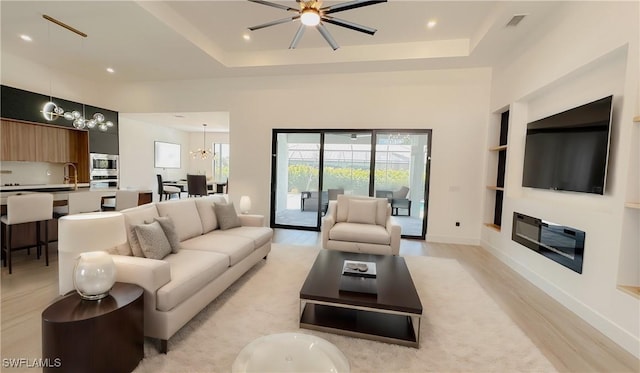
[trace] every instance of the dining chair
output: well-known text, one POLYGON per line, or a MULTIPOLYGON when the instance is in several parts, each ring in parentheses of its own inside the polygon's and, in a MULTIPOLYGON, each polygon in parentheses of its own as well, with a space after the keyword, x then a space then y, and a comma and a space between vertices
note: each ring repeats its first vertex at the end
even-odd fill
POLYGON ((177 194, 179 199, 180 197, 181 190, 179 187, 171 186, 167 186, 163 184, 162 175, 158 174, 157 173, 157 177, 158 189, 159 199, 162 200, 164 195, 164 199, 166 200, 170 199, 170 195, 177 194))
POLYGON ((4 254, 4 266, 8 266, 9 275, 12 273, 12 251, 20 249, 29 249, 35 245, 27 245, 22 247, 12 247, 12 227, 18 224, 29 223, 36 222, 36 239, 35 246, 37 251, 37 259, 39 259, 41 254, 41 247, 44 243, 45 251, 45 262, 48 267, 49 261, 48 243, 49 239, 48 230, 48 220, 53 219, 53 195, 49 193, 27 193, 29 194, 16 195, 7 197, 6 214, 0 218, 3 227, 4 239, 2 245, 2 250, 4 254), (44 222, 45 234, 44 240, 41 239, 41 222, 44 222))
POLYGON ((193 175, 187 174, 187 182, 188 196, 207 196, 209 193, 206 180, 206 175, 193 175))

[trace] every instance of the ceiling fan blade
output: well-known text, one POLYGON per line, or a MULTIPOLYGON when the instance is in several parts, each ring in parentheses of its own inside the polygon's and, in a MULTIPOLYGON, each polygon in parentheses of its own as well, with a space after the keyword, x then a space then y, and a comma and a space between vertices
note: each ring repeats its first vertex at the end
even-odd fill
POLYGON ((322 20, 328 23, 347 28, 353 30, 365 33, 370 35, 374 35, 377 30, 376 29, 361 25, 348 21, 328 16, 322 16, 322 20))
POLYGON ((322 23, 321 23, 316 26, 316 27, 321 34, 329 44, 332 48, 334 51, 339 48, 338 44, 335 41, 329 32, 326 28, 322 23))
POLYGON ((289 49, 295 49, 299 41, 303 35, 306 27, 305 25, 301 23, 289 47, 289 49))
POLYGON ((333 5, 322 8, 320 10, 322 13, 327 14, 343 11, 366 6, 387 2, 387 0, 356 0, 352 1, 333 5))
POLYGON ((277 20, 269 22, 259 25, 247 28, 250 30, 253 31, 267 27, 289 22, 297 19, 301 17, 298 15, 296 16, 290 17, 277 20))
POLYGON ((267 1, 261 0, 248 0, 248 1, 260 4, 277 8, 282 9, 288 11, 292 11, 299 12, 299 9, 295 8, 293 8, 283 5, 267 1))

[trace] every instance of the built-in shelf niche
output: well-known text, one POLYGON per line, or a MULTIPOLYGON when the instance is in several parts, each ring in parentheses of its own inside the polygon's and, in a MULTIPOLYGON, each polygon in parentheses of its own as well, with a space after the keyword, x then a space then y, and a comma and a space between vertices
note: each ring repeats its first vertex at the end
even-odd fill
POLYGON ((638 228, 640 225, 640 197, 638 190, 640 144, 637 139, 640 131, 640 116, 633 117, 634 124, 631 130, 633 141, 631 145, 631 150, 629 154, 630 160, 628 176, 628 181, 627 201, 624 205, 625 209, 622 222, 622 232, 618 270, 617 289, 640 300, 640 237, 638 234, 638 228))
MULTIPOLYGON (((507 153, 507 145, 509 117, 509 110, 500 113, 499 133, 498 144, 488 148, 489 152, 494 153, 491 157, 492 161, 496 162, 496 181, 495 185, 486 185, 487 190, 492 191, 493 195, 489 195, 487 209, 492 204, 493 209, 492 216, 492 221, 485 223, 485 226, 500 232, 502 223, 502 211, 505 188, 506 157, 507 153)), ((487 212, 487 216, 492 213, 487 212)))

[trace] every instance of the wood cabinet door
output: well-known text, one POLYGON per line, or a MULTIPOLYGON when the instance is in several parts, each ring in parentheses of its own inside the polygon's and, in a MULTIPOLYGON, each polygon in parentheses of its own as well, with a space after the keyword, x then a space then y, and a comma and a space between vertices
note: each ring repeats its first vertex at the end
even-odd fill
POLYGON ((36 137, 36 126, 32 125, 26 125, 16 122, 2 120, 0 129, 2 140, 2 153, 1 151, 2 160, 9 161, 37 161, 36 148, 37 150, 36 137))

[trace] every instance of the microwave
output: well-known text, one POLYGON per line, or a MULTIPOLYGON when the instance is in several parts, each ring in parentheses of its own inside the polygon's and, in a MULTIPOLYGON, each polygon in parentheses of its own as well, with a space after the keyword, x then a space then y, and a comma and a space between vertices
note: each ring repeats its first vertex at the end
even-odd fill
POLYGON ((92 175, 97 174, 107 175, 108 174, 117 174, 118 168, 118 155, 103 154, 97 153, 90 153, 90 170, 92 175))

